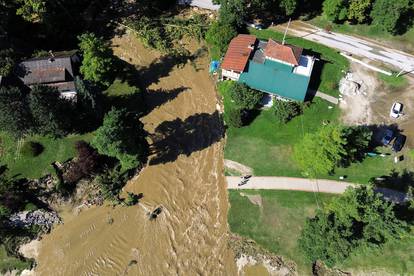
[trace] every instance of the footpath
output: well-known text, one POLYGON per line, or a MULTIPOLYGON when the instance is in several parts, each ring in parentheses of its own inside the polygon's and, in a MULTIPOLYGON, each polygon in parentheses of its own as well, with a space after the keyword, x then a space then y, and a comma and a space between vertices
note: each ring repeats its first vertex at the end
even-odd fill
MULTIPOLYGON (((339 194, 343 193, 348 187, 355 187, 361 184, 358 184, 333 180, 319 179, 313 179, 290 177, 281 177, 259 176, 252 176, 245 185, 239 186, 238 185, 241 181, 241 177, 227 176, 227 189, 256 189, 279 190, 286 190, 299 191, 324 193, 339 194)), ((408 200, 407 196, 405 193, 385 188, 376 188, 375 190, 383 195, 388 200, 398 203, 403 202, 408 200)))

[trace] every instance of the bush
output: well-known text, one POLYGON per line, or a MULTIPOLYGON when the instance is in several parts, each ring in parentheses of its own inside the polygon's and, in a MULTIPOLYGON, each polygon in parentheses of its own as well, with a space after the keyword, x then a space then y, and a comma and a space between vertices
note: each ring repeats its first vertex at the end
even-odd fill
POLYGON ((43 145, 37 142, 31 141, 27 141, 23 143, 21 150, 21 154, 26 157, 35 157, 39 155, 43 152, 44 148, 43 145))
POLYGON ((26 204, 24 208, 25 211, 34 211, 38 209, 38 207, 34 204, 30 202, 26 204))
POLYGON ((286 123, 296 116, 300 114, 301 114, 302 110, 301 106, 298 102, 289 101, 275 100, 274 104, 273 105, 273 110, 276 118, 279 123, 286 123))
POLYGON ((239 128, 243 126, 242 114, 242 110, 240 109, 234 108, 236 109, 230 109, 225 112, 225 118, 226 124, 232 127, 239 128))
POLYGON ((77 141, 75 146, 77 153, 77 157, 72 163, 70 167, 63 177, 65 182, 70 183, 75 183, 84 177, 89 176, 98 170, 101 157, 95 149, 90 146, 87 142, 83 141, 77 141))
POLYGON ((263 96, 263 93, 259 91, 250 88, 246 85, 242 83, 235 82, 230 88, 230 96, 231 98, 240 109, 246 109, 250 110, 255 108, 260 102, 263 96))

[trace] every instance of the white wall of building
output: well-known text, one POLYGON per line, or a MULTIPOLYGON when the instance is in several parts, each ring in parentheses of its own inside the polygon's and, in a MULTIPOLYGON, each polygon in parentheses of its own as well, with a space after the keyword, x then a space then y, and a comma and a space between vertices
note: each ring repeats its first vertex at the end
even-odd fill
POLYGON ((227 78, 235 81, 238 81, 240 76, 240 73, 230 70, 228 70, 222 69, 222 76, 223 78, 227 78))

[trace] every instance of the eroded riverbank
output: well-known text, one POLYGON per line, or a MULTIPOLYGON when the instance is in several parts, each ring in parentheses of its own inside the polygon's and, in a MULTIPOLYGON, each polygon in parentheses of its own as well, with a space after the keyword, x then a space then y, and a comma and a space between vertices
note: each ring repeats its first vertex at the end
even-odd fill
POLYGON ((191 61, 178 68, 170 61, 166 62, 157 52, 146 49, 131 35, 113 38, 114 51, 117 56, 129 63, 138 65, 139 73, 148 89, 148 103, 154 109, 141 119, 151 137, 149 142, 153 153, 149 160, 149 165, 135 178, 128 183, 124 190, 140 193, 144 195, 139 205, 132 207, 94 207, 82 212, 75 218, 59 226, 43 239, 40 249, 36 271, 38 275, 235 275, 237 272, 232 251, 228 247, 227 211, 228 207, 227 194, 223 170, 223 137, 224 130, 216 108, 217 101, 213 83, 209 78, 207 70, 209 61, 207 57, 196 59, 196 67, 191 61), (162 211, 158 218, 152 222, 148 220, 147 213, 157 207, 161 207, 162 211))

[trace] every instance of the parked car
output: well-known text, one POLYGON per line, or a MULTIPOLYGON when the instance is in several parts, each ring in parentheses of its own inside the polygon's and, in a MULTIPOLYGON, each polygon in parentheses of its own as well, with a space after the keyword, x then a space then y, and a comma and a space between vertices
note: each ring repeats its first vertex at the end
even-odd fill
POLYGON ((381 143, 385 146, 389 144, 390 144, 390 143, 394 137, 394 133, 391 129, 387 128, 385 131, 385 134, 381 140, 381 143))
POLYGON ((263 25, 259 23, 247 22, 246 21, 246 25, 250 27, 254 28, 258 30, 262 30, 264 27, 263 25))
POLYGON ((403 147, 405 143, 406 139, 406 136, 401 134, 399 135, 398 135, 394 141, 392 146, 392 150, 395 152, 399 152, 403 147))
POLYGON ((390 113, 390 117, 394 118, 398 118, 400 115, 402 111, 403 107, 403 105, 402 104, 398 102, 394 102, 391 108, 390 113))

